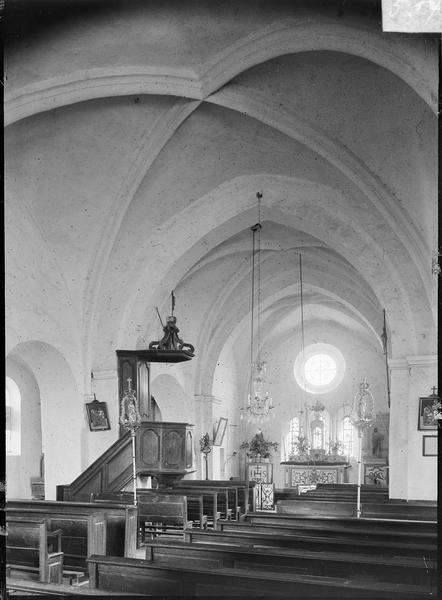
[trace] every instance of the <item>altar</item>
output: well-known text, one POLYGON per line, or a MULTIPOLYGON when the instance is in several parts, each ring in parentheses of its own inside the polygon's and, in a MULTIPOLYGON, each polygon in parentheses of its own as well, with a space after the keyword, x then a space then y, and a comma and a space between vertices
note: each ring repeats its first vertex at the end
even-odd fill
POLYGON ((296 461, 288 461, 280 463, 284 468, 284 488, 293 488, 302 485, 310 485, 320 483, 326 484, 347 483, 347 470, 350 465, 341 456, 339 460, 332 461, 328 460, 314 461, 315 460, 296 461))

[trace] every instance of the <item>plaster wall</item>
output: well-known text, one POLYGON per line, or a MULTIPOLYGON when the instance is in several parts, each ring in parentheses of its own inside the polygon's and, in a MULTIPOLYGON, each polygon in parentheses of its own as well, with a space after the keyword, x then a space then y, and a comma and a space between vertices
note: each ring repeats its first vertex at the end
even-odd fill
POLYGON ((238 436, 240 424, 240 409, 243 399, 238 393, 238 379, 241 374, 240 367, 235 361, 233 355, 230 350, 225 348, 221 354, 217 363, 214 375, 213 390, 213 395, 222 402, 215 407, 214 413, 215 421, 215 431, 220 417, 224 417, 228 420, 224 438, 221 446, 224 450, 223 454, 220 458, 220 471, 223 471, 223 478, 228 478, 232 476, 239 476, 238 450, 240 442, 238 436))
POLYGON ((92 395, 85 395, 84 402, 87 403, 94 400, 94 393, 96 399, 101 402, 106 402, 107 406, 110 426, 110 430, 100 431, 90 431, 88 424, 88 419, 85 404, 82 411, 85 425, 83 430, 82 441, 83 450, 82 459, 82 470, 84 470, 93 462, 117 440, 119 436, 119 411, 118 388, 118 378, 116 369, 107 371, 94 371, 92 379, 92 395))
POLYGON ((8 358, 6 362, 6 375, 12 378, 18 386, 21 396, 21 443, 20 456, 6 455, 6 492, 7 498, 22 498, 31 499, 31 477, 39 478, 40 472, 40 457, 42 453, 41 408, 40 392, 37 382, 28 367, 20 361, 8 358))
POLYGON ((58 350, 46 343, 36 340, 20 344, 10 353, 9 358, 15 359, 25 364, 36 380, 40 392, 41 404, 41 424, 42 450, 45 455, 45 498, 51 500, 56 498, 56 486, 62 484, 69 484, 80 474, 81 470, 83 448, 80 442, 84 434, 85 424, 82 419, 81 400, 72 372, 66 359, 58 350))

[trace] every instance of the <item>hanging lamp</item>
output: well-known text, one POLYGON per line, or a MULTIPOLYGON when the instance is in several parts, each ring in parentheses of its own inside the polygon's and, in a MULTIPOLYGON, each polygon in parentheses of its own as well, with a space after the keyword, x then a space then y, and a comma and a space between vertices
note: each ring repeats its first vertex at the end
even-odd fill
POLYGON ((240 420, 246 417, 248 421, 252 421, 263 422, 269 415, 274 407, 272 399, 267 391, 265 391, 266 375, 266 362, 261 360, 260 323, 261 301, 261 205, 262 193, 258 192, 256 195, 258 200, 258 222, 251 227, 252 235, 252 269, 251 292, 251 327, 250 350, 250 378, 248 399, 246 405, 240 408, 240 420), (256 361, 254 361, 255 351, 255 325, 256 327, 256 344, 257 348, 256 357, 256 361))

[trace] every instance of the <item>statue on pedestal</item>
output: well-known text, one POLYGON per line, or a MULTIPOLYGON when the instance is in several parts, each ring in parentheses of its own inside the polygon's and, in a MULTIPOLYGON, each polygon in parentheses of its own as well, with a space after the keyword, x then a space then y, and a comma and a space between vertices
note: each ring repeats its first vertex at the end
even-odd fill
POLYGON ((382 443, 384 439, 384 435, 379 432, 377 427, 374 427, 372 434, 372 455, 378 457, 380 457, 382 452, 382 443))

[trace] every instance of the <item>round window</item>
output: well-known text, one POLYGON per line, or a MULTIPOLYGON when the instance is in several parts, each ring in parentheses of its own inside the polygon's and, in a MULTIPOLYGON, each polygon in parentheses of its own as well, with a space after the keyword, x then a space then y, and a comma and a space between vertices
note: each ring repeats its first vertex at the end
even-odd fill
POLYGON ((342 380, 345 372, 345 361, 343 356, 337 348, 329 344, 320 343, 309 346, 297 356, 294 366, 294 371, 295 379, 300 387, 310 393, 320 394, 328 392, 336 388, 342 380))

